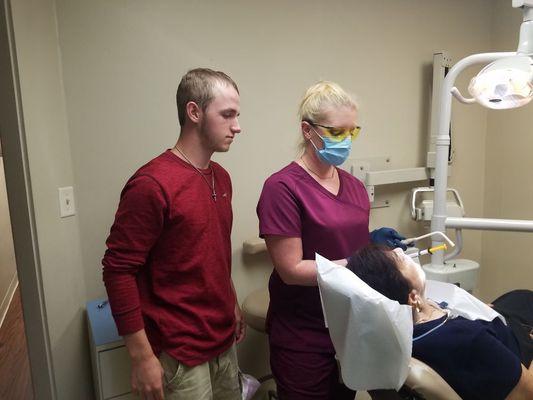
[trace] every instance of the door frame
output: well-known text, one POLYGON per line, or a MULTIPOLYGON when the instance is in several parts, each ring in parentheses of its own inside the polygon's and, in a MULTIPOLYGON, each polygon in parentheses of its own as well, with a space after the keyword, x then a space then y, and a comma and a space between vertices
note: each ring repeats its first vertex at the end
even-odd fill
POLYGON ((28 352, 33 389, 35 399, 56 400, 56 391, 51 348, 46 311, 38 243, 36 231, 33 200, 26 143, 26 138, 21 97, 16 49, 10 0, 3 0, 0 7, 0 138, 4 162, 7 191, 17 268, 23 311, 28 352))

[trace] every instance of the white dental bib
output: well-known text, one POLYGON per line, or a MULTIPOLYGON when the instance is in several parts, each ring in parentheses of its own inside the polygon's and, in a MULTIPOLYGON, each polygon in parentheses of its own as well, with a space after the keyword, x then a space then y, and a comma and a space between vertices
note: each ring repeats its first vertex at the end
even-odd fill
POLYGON ((411 307, 391 300, 374 290, 349 270, 336 264, 317 254, 318 280, 325 320, 341 366, 341 373, 344 384, 354 390, 392 389, 399 390, 407 378, 411 356, 413 324, 411 307))
POLYGON ((491 321, 497 318, 501 318, 502 322, 506 324, 505 318, 493 309, 466 291, 453 284, 431 280, 426 281, 425 297, 432 300, 437 303, 446 303, 445 308, 450 311, 452 317, 461 316, 470 320, 480 320, 491 321))

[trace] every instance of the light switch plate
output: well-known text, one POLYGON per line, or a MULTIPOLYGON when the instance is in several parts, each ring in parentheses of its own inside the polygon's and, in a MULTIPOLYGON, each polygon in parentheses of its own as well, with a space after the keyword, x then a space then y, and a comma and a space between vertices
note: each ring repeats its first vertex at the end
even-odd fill
POLYGON ((73 186, 67 187, 62 187, 58 189, 59 193, 60 217, 62 218, 75 215, 76 213, 73 186))

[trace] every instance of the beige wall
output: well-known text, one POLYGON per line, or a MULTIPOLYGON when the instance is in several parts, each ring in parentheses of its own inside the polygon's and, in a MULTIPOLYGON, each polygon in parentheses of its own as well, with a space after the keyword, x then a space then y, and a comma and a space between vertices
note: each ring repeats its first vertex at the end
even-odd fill
MULTIPOLYGON (((533 220, 533 186, 532 182, 533 160, 532 154, 533 144, 533 113, 531 104, 521 109, 489 113, 486 146, 486 185, 484 194, 485 204, 485 216, 493 218, 526 219, 533 220)), ((533 234, 525 233, 485 232, 483 236, 483 257, 480 290, 485 300, 490 300, 509 290, 519 288, 533 289, 533 268, 527 252, 533 247, 533 234)), ((520 23, 522 18, 520 11, 510 8, 506 1, 497 1, 494 6, 492 39, 494 50, 513 50, 517 48, 520 23)))
MULTIPOLYGON (((241 251, 241 241, 257 235, 256 203, 265 178, 295 158, 298 133, 296 115, 297 104, 306 87, 320 79, 334 80, 357 94, 361 105, 360 123, 366 129, 354 146, 354 157, 390 156, 394 167, 424 166, 430 95, 432 52, 446 49, 454 59, 491 49, 492 0, 448 0, 270 1, 182 2, 167 0, 152 1, 56 0, 14 0, 13 4, 26 127, 47 309, 53 346, 57 385, 60 399, 83 398, 90 383, 82 311, 85 300, 106 296, 101 280, 100 260, 122 186, 135 169, 175 142, 178 133, 174 97, 179 78, 189 67, 206 66, 225 70, 238 82, 241 90, 243 132, 229 152, 216 157, 231 173, 234 184, 233 274, 240 301, 253 289, 265 286, 271 267, 266 256, 244 257, 241 251), (74 184, 79 215, 68 219, 58 219, 57 187, 74 184)), ((456 106, 453 113, 456 154, 451 185, 460 190, 471 217, 484 214, 483 193, 489 191, 484 178, 487 111, 479 107, 456 106)), ((377 198, 391 200, 390 208, 373 210, 371 226, 393 225, 409 235, 422 229, 410 221, 407 201, 410 184, 378 187, 377 198)), ((251 333, 239 352, 244 369, 257 373, 266 368, 265 342, 258 334, 251 333)), ((465 232, 466 249, 463 256, 482 261, 482 240, 479 232, 465 232)), ((458 84, 464 90, 469 78, 465 73, 458 84)), ((481 276, 484 287, 491 287, 491 279, 481 276)))
POLYGON ((11 224, 7 198, 6 185, 4 172, 3 157, 0 156, 0 325, 4 317, 17 284, 17 278, 13 239, 11 231, 11 224))
MULTIPOLYGON (((86 1, 58 0, 57 7, 71 145, 78 197, 84 271, 89 297, 104 295, 99 266, 104 249, 103 241, 109 229, 122 185, 135 168, 174 143, 177 136, 174 96, 179 76, 192 66, 205 65, 225 70, 239 82, 242 95, 242 133, 229 153, 217 157, 232 173, 235 189, 234 267, 240 296, 263 284, 266 272, 242 261, 240 250, 241 241, 257 234, 255 206, 264 179, 294 158, 297 135, 296 109, 300 97, 307 86, 321 78, 335 80, 358 95, 361 105, 361 123, 366 129, 355 145, 353 157, 391 156, 395 167, 422 166, 424 161, 432 52, 444 48, 456 59, 475 51, 489 49, 490 1, 408 1, 335 1, 251 2, 245 1, 188 3, 178 2, 86 1)), ((482 212, 482 199, 475 195, 483 188, 483 153, 473 159, 462 156, 462 145, 484 143, 486 111, 460 109, 453 115, 457 130, 468 130, 470 134, 457 136, 457 168, 464 172, 452 178, 453 185, 461 187, 472 212, 482 212)), ((391 224, 408 231, 416 228, 408 223, 405 192, 408 186, 379 188, 378 195, 392 199, 392 208, 373 211, 373 225, 391 224)), ((479 245, 474 245, 473 256, 479 257, 479 245)))
MULTIPOLYGON (((296 115, 297 104, 306 87, 320 79, 335 80, 358 95, 361 105, 360 122, 366 129, 355 145, 353 157, 391 156, 394 167, 423 166, 425 158, 425 140, 430 97, 432 53, 445 48, 455 59, 489 48, 490 1, 344 1, 196 2, 88 1, 56 0, 70 139, 78 200, 84 278, 89 298, 104 296, 100 267, 104 244, 124 182, 137 167, 173 144, 178 134, 174 97, 178 79, 189 67, 208 66, 227 71, 239 84, 242 96, 242 133, 228 153, 216 157, 231 173, 235 187, 233 245, 233 274, 240 301, 253 289, 265 286, 271 267, 266 256, 242 257, 241 242, 257 235, 256 203, 265 178, 295 158, 298 133, 296 115)), ((480 109, 472 110, 459 109, 453 116, 457 131, 469 130, 469 135, 458 135, 456 166, 461 172, 450 181, 461 190, 471 213, 482 213, 482 199, 477 194, 483 191, 483 152, 474 157, 465 157, 460 148, 473 148, 484 142, 486 112, 480 109)), ((392 207, 372 211, 372 226, 391 225, 408 234, 421 229, 408 219, 407 196, 410 184, 378 188, 378 198, 391 200, 392 207)), ((480 260, 481 240, 478 233, 466 233, 467 256, 480 260)), ((244 361, 260 339, 252 333, 240 352, 244 361)))

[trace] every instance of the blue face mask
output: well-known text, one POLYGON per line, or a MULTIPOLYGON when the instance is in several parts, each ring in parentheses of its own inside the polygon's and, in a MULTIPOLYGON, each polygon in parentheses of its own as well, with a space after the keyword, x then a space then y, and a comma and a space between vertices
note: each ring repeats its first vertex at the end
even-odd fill
POLYGON ((313 129, 316 135, 323 141, 324 145, 324 149, 318 149, 312 141, 311 142, 317 154, 322 161, 326 163, 331 165, 338 166, 342 164, 348 157, 350 153, 351 149, 352 141, 351 137, 347 137, 343 140, 339 142, 335 141, 330 138, 321 136, 313 129))

